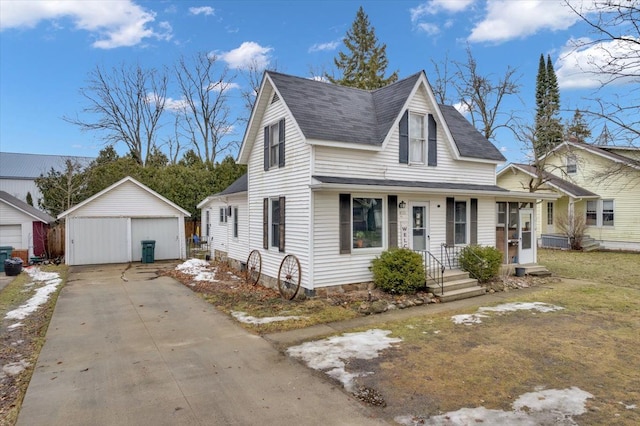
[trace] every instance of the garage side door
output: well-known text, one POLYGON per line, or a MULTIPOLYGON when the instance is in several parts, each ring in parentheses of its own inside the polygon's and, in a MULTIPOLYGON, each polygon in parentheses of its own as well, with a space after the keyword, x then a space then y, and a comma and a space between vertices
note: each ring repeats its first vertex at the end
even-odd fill
POLYGON ((72 247, 66 251, 72 255, 66 261, 71 265, 107 264, 112 263, 129 263, 128 218, 69 218, 69 241, 72 247))
POLYGON ((180 259, 180 246, 178 222, 178 218, 133 218, 131 222, 131 229, 132 237, 131 241, 132 247, 132 261, 140 261, 142 257, 142 251, 141 240, 156 240, 154 254, 155 260, 180 259))
POLYGON ((22 248, 21 225, 0 225, 0 246, 10 246, 16 249, 22 248))

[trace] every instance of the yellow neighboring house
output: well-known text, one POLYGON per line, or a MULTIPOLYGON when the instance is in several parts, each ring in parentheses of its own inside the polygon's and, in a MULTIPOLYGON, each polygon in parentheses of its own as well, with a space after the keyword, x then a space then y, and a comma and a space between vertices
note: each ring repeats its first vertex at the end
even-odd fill
POLYGON ((560 197, 555 201, 543 201, 536 204, 540 246, 566 248, 570 246, 569 238, 562 228, 562 223, 582 223, 586 226, 581 246, 585 249, 635 250, 640 252, 640 148, 591 145, 567 140, 533 165, 510 163, 497 173, 497 185, 506 189, 520 191, 535 188, 536 192, 556 192, 560 197))

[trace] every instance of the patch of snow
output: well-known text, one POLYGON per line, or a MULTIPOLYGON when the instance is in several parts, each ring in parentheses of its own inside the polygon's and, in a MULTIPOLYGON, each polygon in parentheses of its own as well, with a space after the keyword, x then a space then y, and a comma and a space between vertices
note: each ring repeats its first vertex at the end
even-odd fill
POLYGON ((524 426, 535 426, 544 424, 563 425, 577 425, 572 416, 579 415, 585 412, 586 400, 594 396, 576 387, 571 388, 559 390, 555 389, 526 393, 519 397, 512 405, 514 411, 507 411, 488 409, 484 407, 466 408, 427 418, 412 416, 399 416, 394 419, 397 423, 407 426, 422 425, 434 425, 463 426, 481 424, 524 426))
POLYGON ((192 258, 194 259, 189 259, 182 263, 177 265, 175 269, 183 273, 193 276, 195 281, 219 282, 220 281, 215 279, 216 269, 209 269, 209 262, 200 259, 192 258))
POLYGON ((55 292, 58 286, 62 281, 59 277, 59 273, 49 272, 44 272, 35 267, 25 269, 27 273, 35 283, 44 281, 44 286, 37 289, 35 293, 27 302, 16 309, 10 311, 5 315, 5 319, 11 319, 22 320, 38 309, 42 304, 46 303, 51 293, 55 292))
POLYGON ((457 315, 450 317, 455 324, 462 324, 467 325, 478 324, 482 322, 482 318, 488 318, 488 316, 481 313, 496 312, 500 313, 507 312, 513 312, 521 310, 533 310, 544 313, 557 311, 565 308, 540 302, 515 302, 498 305, 493 307, 479 307, 476 314, 469 314, 457 315))
POLYGON ((467 325, 478 324, 482 322, 482 318, 488 318, 488 315, 476 314, 462 314, 460 315, 456 315, 451 317, 453 322, 456 324, 462 324, 467 325))
POLYGON ((555 305, 551 305, 546 303, 538 302, 517 302, 513 303, 509 303, 498 305, 494 307, 480 307, 477 311, 484 312, 512 312, 520 310, 535 310, 544 313, 556 311, 564 309, 565 308, 555 305))
POLYGON ((7 375, 13 376, 19 374, 23 371, 30 365, 27 361, 23 360, 20 360, 20 361, 7 364, 2 367, 2 371, 7 375))
POLYGON ((364 332, 346 333, 340 336, 336 336, 321 340, 308 342, 288 348, 286 352, 290 356, 301 359, 311 368, 325 372, 331 377, 341 382, 347 391, 354 392, 354 379, 368 373, 364 372, 358 373, 350 373, 345 370, 345 361, 352 358, 363 359, 373 359, 378 357, 380 351, 388 348, 394 343, 399 343, 403 339, 387 337, 392 331, 376 329, 372 329, 364 332))
POLYGON ((7 327, 8 330, 12 330, 23 326, 24 324, 21 322, 17 322, 7 327))
POLYGON ((628 405, 623 402, 619 402, 619 404, 624 406, 626 408, 624 409, 631 410, 637 408, 637 406, 636 404, 632 404, 628 405))
POLYGON ((303 316, 282 316, 268 317, 260 318, 251 316, 244 312, 236 311, 232 311, 231 313, 234 318, 243 323, 252 324, 265 324, 275 322, 285 321, 290 320, 297 320, 307 318, 303 316))

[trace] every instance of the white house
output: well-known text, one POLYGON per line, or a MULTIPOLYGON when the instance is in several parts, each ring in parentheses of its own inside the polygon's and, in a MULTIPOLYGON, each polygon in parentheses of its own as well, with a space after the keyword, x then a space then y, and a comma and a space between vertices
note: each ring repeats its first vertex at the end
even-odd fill
POLYGON ((142 260, 142 241, 151 240, 155 241, 154 260, 175 259, 184 259, 186 255, 185 230, 184 220, 190 213, 129 176, 117 182, 59 215, 57 219, 65 219, 65 262, 70 265, 117 263, 125 263, 142 260))
POLYGON ((50 224, 54 222, 54 218, 4 191, 0 191, 0 246, 10 246, 17 250, 28 250, 28 256, 46 256, 47 244, 47 232, 50 224))
POLYGON ((448 265, 461 247, 472 244, 497 246, 505 253, 505 263, 529 264, 536 261, 534 202, 545 195, 509 191, 496 186, 496 166, 505 161, 501 153, 486 139, 453 107, 437 104, 423 71, 381 89, 368 91, 267 71, 264 75, 237 160, 248 167, 245 186, 239 184, 202 202, 204 217, 209 208, 213 254, 244 264, 251 249, 261 253, 262 281, 278 278, 279 267, 285 255, 294 254, 300 262, 301 286, 307 294, 371 281, 370 262, 384 250, 398 246, 420 251, 448 265))

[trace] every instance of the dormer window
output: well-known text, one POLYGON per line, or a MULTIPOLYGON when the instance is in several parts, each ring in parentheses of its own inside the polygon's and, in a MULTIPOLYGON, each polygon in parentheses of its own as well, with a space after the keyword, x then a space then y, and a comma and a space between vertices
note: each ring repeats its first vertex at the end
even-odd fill
POLYGON ((566 166, 567 174, 575 174, 577 171, 577 160, 575 156, 571 155, 566 158, 566 166))

